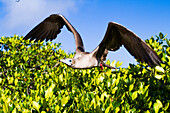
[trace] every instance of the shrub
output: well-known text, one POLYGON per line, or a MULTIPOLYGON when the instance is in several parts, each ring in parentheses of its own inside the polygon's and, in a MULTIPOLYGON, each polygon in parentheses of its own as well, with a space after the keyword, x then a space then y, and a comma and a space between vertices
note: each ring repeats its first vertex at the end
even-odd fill
POLYGON ((169 106, 170 100, 170 50, 170 40, 165 37, 161 32, 156 38, 152 37, 146 41, 158 54, 164 63, 153 68, 144 63, 139 63, 136 65, 131 64, 126 68, 121 68, 121 63, 116 61, 110 62, 108 59, 107 64, 117 67, 117 70, 112 70, 106 67, 102 70, 100 68, 84 69, 73 69, 60 62, 59 60, 65 57, 73 57, 74 54, 67 55, 64 51, 59 48, 61 44, 52 44, 52 42, 46 42, 48 43, 40 42, 34 43, 34 41, 25 40, 21 37, 15 35, 12 37, 0 37, 0 57, 1 55, 0 64, 0 112, 4 113, 31 112, 49 113, 54 112, 90 112, 97 113, 106 112, 104 113, 113 112, 117 113, 132 112, 144 112, 148 113, 151 112, 155 113, 162 112, 170 112, 169 106))

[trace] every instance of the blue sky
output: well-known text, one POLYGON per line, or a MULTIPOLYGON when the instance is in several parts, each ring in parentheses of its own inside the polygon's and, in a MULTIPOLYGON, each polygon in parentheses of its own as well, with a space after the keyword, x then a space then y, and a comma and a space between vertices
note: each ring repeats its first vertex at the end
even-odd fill
MULTIPOLYGON (((161 32, 167 35, 168 39, 170 32, 170 0, 78 0, 20 0, 20 2, 15 2, 15 0, 0 0, 0 36, 12 36, 16 34, 20 36, 24 36, 36 25, 51 14, 56 13, 60 13, 64 15, 72 24, 81 35, 83 40, 86 51, 91 51, 100 43, 103 38, 107 28, 108 22, 113 21, 123 25, 134 32, 136 34, 142 39, 144 40, 159 34, 161 32)), ((62 43, 62 47, 67 53, 74 52, 75 48, 75 44, 74 40, 73 35, 64 28, 56 40, 52 41, 55 43, 62 43)), ((115 52, 110 52, 107 58, 111 60, 123 61, 123 67, 127 67, 129 63, 136 63, 135 59, 128 53, 123 46, 119 51, 115 52)))

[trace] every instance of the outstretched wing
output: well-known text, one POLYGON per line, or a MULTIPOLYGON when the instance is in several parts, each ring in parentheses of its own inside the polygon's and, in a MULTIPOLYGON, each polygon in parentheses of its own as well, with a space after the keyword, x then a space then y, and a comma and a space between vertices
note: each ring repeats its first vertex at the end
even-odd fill
POLYGON ((67 29, 73 33, 75 39, 76 47, 76 53, 80 52, 84 52, 84 48, 82 40, 79 34, 74 28, 63 15, 59 14, 52 14, 43 21, 33 28, 24 38, 24 39, 28 39, 38 41, 38 40, 42 41, 46 39, 46 41, 55 39, 60 32, 64 25, 66 25, 67 29))
POLYGON ((108 27, 105 35, 104 38, 97 48, 93 51, 92 52, 97 58, 101 58, 107 54, 106 52, 107 50, 114 51, 118 50, 123 44, 126 49, 127 49, 130 54, 134 56, 134 57, 142 62, 145 62, 149 64, 147 65, 153 66, 158 65, 162 62, 161 61, 157 54, 143 41, 136 35, 134 33, 123 26, 113 22, 110 22, 108 25, 108 27))

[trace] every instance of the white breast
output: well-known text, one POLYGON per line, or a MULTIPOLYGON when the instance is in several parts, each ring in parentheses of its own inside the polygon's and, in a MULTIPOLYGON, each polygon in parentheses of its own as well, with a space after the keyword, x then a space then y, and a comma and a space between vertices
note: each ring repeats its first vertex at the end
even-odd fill
POLYGON ((94 57, 90 54, 80 54, 78 55, 77 55, 73 58, 75 59, 75 63, 74 67, 77 68, 87 68, 96 67, 98 63, 95 57, 94 57))

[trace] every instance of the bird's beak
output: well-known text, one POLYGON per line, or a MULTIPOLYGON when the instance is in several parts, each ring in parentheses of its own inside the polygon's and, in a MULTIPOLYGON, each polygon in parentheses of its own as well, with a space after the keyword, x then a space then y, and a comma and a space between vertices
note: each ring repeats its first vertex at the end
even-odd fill
POLYGON ((60 62, 66 63, 66 60, 64 59, 60 59, 60 62))
POLYGON ((60 61, 68 65, 69 66, 73 65, 72 64, 72 62, 70 62, 70 59, 61 59, 60 61))

